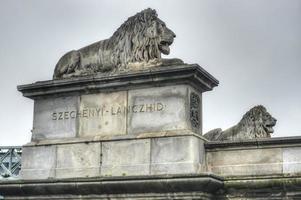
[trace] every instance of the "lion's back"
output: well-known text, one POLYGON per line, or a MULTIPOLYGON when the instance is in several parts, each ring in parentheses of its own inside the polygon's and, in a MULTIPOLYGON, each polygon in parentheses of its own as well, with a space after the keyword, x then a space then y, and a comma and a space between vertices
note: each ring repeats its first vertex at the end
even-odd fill
POLYGON ((107 40, 101 40, 103 41, 99 41, 92 44, 84 47, 78 50, 80 54, 81 58, 81 67, 84 68, 88 66, 94 65, 97 66, 101 66, 105 65, 106 66, 112 64, 110 63, 106 63, 109 61, 104 58, 108 56, 109 55, 106 55, 112 51, 108 51, 106 47, 107 40))

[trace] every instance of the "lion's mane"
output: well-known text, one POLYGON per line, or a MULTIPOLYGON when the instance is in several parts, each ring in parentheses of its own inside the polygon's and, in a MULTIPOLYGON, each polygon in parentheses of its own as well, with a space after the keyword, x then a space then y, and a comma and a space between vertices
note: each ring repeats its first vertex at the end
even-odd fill
POLYGON ((152 38, 146 36, 147 28, 151 26, 153 21, 158 20, 156 11, 151 9, 147 9, 131 17, 118 28, 109 40, 108 45, 112 47, 112 51, 117 55, 112 57, 114 57, 114 64, 124 66, 131 62, 135 62, 148 61, 157 58, 161 58, 161 54, 158 47, 159 39, 160 35, 156 35, 152 38))
POLYGON ((270 137, 271 137, 270 133, 266 132, 265 128, 264 127, 264 121, 269 119, 265 117, 268 115, 271 117, 268 113, 265 107, 261 105, 257 106, 256 106, 250 110, 243 116, 241 120, 238 124, 238 129, 242 132, 248 133, 250 139, 251 138, 270 137))

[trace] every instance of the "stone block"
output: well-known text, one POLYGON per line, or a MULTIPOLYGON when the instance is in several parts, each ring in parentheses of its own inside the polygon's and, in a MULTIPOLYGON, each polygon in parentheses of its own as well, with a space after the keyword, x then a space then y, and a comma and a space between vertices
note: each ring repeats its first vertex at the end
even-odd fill
POLYGON ((283 151, 283 173, 286 174, 290 173, 288 174, 300 173, 301 171, 301 147, 291 147, 289 148, 284 148, 283 151))
POLYGON ((203 164, 203 160, 205 155, 204 152, 204 148, 203 141, 196 137, 192 136, 182 136, 180 137, 154 138, 151 143, 151 174, 172 174, 193 173, 197 173, 200 169, 201 165, 203 164))
POLYGON ((126 123, 127 101, 127 91, 122 91, 120 92, 104 93, 85 95, 81 96, 80 106, 80 110, 82 114, 79 121, 79 135, 80 137, 100 135, 121 135, 126 134, 126 123))
POLYGON ((136 140, 126 140, 120 141, 102 142, 102 157, 101 176, 116 176, 139 175, 149 175, 150 157, 150 139, 138 139, 136 140))
POLYGON ((55 173, 56 161, 56 146, 38 146, 36 147, 23 147, 22 150, 22 161, 20 175, 22 179, 44 179, 53 178, 55 173))
POLYGON ((277 174, 282 173, 282 148, 274 148, 270 149, 266 148, 260 149, 241 149, 207 152, 207 157, 208 169, 209 171, 219 175, 229 175, 233 176, 242 175, 262 175, 277 174))
POLYGON ((78 108, 79 97, 73 96, 68 97, 48 98, 35 100, 34 105, 34 110, 33 131, 32 140, 52 139, 59 138, 71 138, 76 136, 76 119, 77 121, 76 112, 78 108))
POLYGON ((100 175, 100 164, 101 150, 100 143, 77 143, 79 144, 74 144, 58 145, 57 147, 56 174, 56 178, 62 178, 83 177, 94 177, 100 175))
POLYGON ((188 86, 184 85, 177 85, 179 86, 174 86, 156 87, 144 89, 130 90, 128 93, 128 104, 129 108, 128 119, 128 134, 134 134, 146 132, 155 132, 171 130, 180 130, 189 128, 188 103, 188 86))

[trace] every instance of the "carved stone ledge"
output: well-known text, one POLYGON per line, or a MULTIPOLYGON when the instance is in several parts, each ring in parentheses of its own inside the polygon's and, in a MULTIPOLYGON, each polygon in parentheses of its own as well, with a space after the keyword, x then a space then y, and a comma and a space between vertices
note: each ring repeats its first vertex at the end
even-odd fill
POLYGON ((171 175, 156 176, 119 177, 109 177, 89 179, 88 178, 80 179, 57 179, 39 180, 23 181, 19 180, 15 181, 0 182, 0 194, 4 195, 7 198, 13 198, 14 196, 20 198, 25 197, 29 199, 39 196, 39 198, 55 199, 55 197, 66 198, 70 197, 72 195, 76 195, 72 197, 81 197, 81 199, 87 199, 84 197, 97 197, 97 199, 102 199, 101 196, 95 196, 98 195, 105 195, 105 197, 112 195, 111 197, 117 197, 123 195, 128 198, 137 199, 141 194, 145 197, 149 196, 149 199, 152 199, 150 195, 158 194, 159 199, 164 199, 170 195, 170 193, 178 193, 185 194, 190 197, 196 195, 196 193, 207 196, 221 188, 223 184, 220 177, 208 174, 194 174, 190 175, 169 176, 171 175))
POLYGON ((220 83, 216 79, 200 66, 196 64, 183 64, 185 65, 163 66, 142 70, 135 72, 120 73, 120 74, 108 76, 104 75, 94 75, 76 78, 65 79, 57 80, 41 81, 31 84, 17 86, 18 91, 22 92, 23 96, 34 99, 40 97, 50 95, 61 95, 63 96, 73 94, 71 93, 80 94, 95 93, 103 91, 113 91, 152 87, 156 86, 160 86, 180 84, 186 84, 190 85, 200 92, 203 92, 211 90, 220 83))
POLYGON ((209 151, 214 151, 220 149, 241 149, 256 148, 260 148, 285 147, 300 147, 301 145, 301 138, 300 136, 297 136, 293 137, 284 137, 266 138, 262 138, 249 140, 239 141, 209 141, 205 143, 206 150, 209 151))

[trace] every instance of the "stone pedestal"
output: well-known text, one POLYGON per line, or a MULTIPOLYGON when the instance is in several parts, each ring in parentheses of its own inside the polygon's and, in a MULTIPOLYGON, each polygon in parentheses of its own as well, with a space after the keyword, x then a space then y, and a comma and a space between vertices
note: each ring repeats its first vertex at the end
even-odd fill
POLYGON ((17 87, 25 96, 35 100, 32 141, 23 146, 21 180, 0 181, 0 198, 11 199, 150 199, 205 199, 209 200, 240 199, 280 199, 299 199, 301 195, 301 156, 300 137, 259 139, 246 141, 208 142, 202 136, 202 93, 211 89, 219 83, 198 65, 183 65, 179 66, 160 67, 149 70, 111 76, 99 76, 41 82, 17 87))
POLYGON ((22 92, 24 96, 34 99, 34 118, 32 134, 32 141, 23 147, 21 178, 29 180, 36 179, 63 178, 129 176, 161 175, 168 174, 189 174, 202 172, 205 167, 204 139, 202 135, 202 93, 211 89, 218 84, 217 80, 197 65, 182 65, 159 67, 140 71, 108 76, 97 76, 38 82, 28 85, 19 86, 18 90, 22 92))

